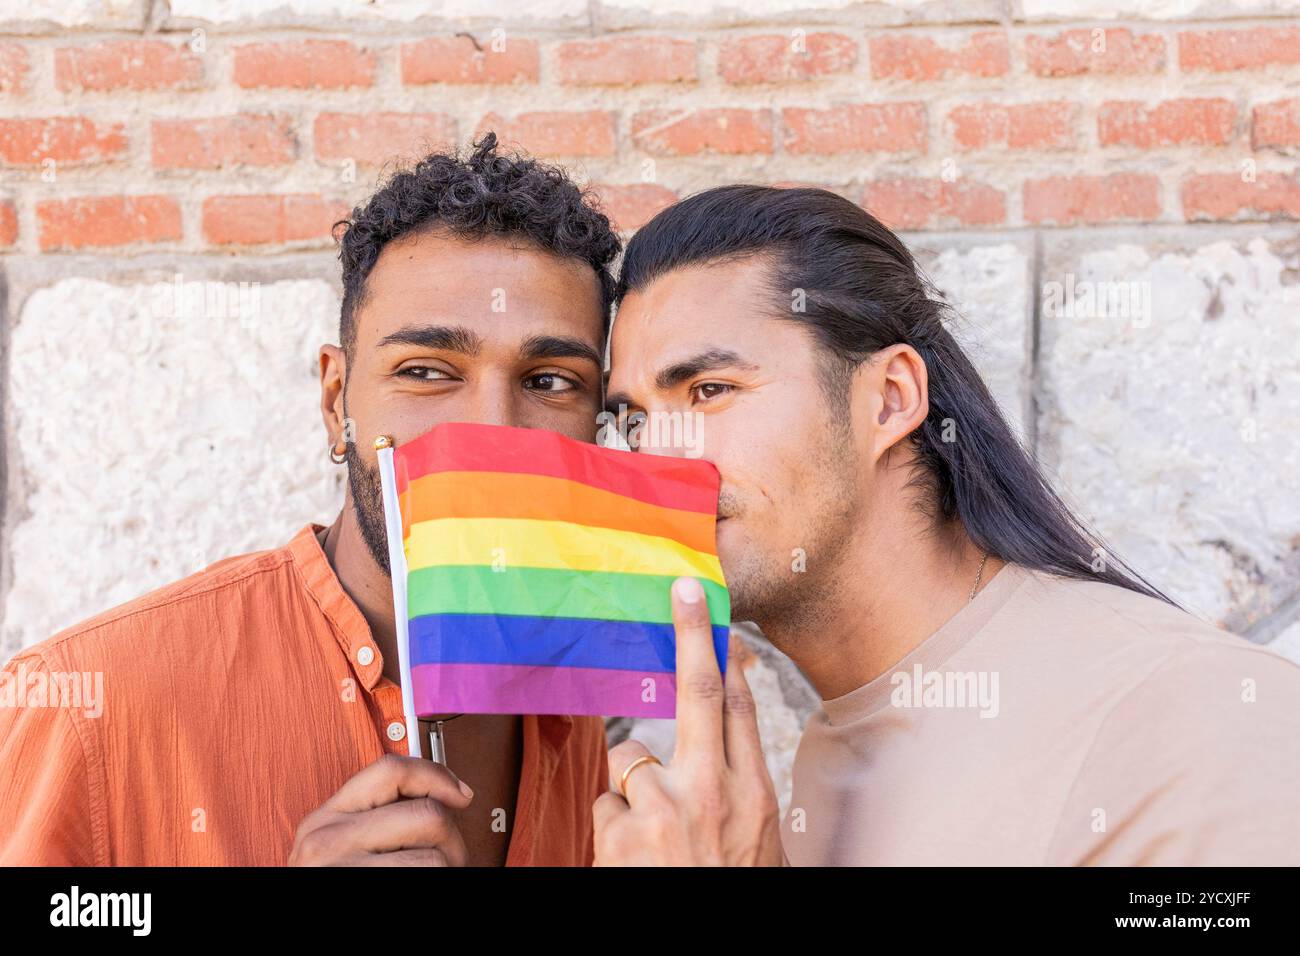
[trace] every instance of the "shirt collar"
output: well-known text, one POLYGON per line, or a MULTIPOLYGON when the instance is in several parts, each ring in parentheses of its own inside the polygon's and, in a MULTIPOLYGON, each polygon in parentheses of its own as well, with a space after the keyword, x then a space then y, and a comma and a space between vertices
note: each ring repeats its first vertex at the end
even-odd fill
MULTIPOLYGON (((287 546, 306 589, 327 619, 331 622, 334 635, 366 690, 371 692, 383 679, 383 661, 365 617, 343 588, 320 544, 317 536, 326 526, 310 522, 296 534, 287 546), (374 656, 369 664, 360 664, 359 656, 363 648, 369 648, 374 656)), ((526 753, 531 750, 537 757, 536 763, 525 759, 520 781, 521 801, 535 795, 544 802, 550 784, 574 729, 574 717, 567 715, 524 715, 524 744, 526 753)))
POLYGON ((316 535, 326 527, 310 522, 298 532, 287 546, 307 590, 326 618, 331 622, 334 636, 366 691, 372 691, 383 677, 383 659, 365 617, 343 588, 316 535))
POLYGON ((822 701, 823 718, 832 726, 839 726, 872 716, 889 705, 897 685, 895 674, 911 675, 917 667, 923 672, 937 670, 960 649, 989 624, 1017 590, 1034 573, 1023 566, 1007 562, 985 586, 952 617, 894 665, 867 683, 839 697, 822 701))

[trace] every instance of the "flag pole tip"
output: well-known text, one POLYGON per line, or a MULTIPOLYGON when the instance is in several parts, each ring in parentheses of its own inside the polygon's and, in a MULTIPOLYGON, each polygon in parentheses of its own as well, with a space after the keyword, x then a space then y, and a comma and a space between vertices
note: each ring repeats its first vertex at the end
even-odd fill
POLYGON ((390 436, 382 435, 374 439, 374 446, 375 450, 379 450, 393 447, 393 441, 390 436))

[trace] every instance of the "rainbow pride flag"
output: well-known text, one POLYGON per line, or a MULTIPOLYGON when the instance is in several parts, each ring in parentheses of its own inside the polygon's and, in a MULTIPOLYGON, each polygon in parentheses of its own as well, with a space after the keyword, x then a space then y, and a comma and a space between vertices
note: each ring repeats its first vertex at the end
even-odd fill
POLYGON ((395 449, 393 460, 407 569, 406 592, 410 670, 415 710, 420 716, 443 713, 559 714, 672 718, 675 714, 675 640, 671 620, 670 585, 677 576, 694 576, 703 583, 709 606, 719 667, 725 668, 731 605, 716 550, 715 526, 719 476, 712 463, 603 448, 548 431, 448 422, 395 449))

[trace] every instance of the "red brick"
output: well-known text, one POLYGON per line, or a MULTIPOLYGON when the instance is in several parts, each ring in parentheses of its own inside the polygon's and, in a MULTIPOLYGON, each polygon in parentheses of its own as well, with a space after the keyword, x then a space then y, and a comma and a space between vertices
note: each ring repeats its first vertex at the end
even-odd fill
POLYGON ((1157 219, 1160 213, 1159 180, 1153 175, 1130 173, 1118 173, 1107 175, 1062 176, 1026 181, 1023 190, 1024 217, 1030 223, 1079 224, 1096 224, 1115 221, 1157 219))
POLYGON ((11 247, 17 241, 18 229, 17 213, 14 204, 8 201, 0 201, 0 248, 11 247))
POLYGON ((947 114, 953 141, 959 148, 968 150, 1001 147, 1016 149, 1051 149, 1070 148, 1076 146, 1076 130, 1081 108, 1076 103, 1055 101, 1017 104, 975 103, 956 107, 947 114))
POLYGON ((0 43, 0 94, 20 94, 26 91, 26 80, 30 67, 30 59, 26 48, 20 43, 0 43))
POLYGON ((1275 64, 1300 64, 1300 27, 1259 27, 1241 30, 1189 31, 1179 33, 1179 62, 1183 70, 1206 70, 1221 72, 1258 68, 1275 64))
POLYGON ((602 111, 570 112, 557 111, 521 113, 510 120, 492 112, 478 123, 476 139, 488 130, 495 131, 500 141, 533 155, 546 157, 593 156, 613 156, 616 149, 616 128, 613 114, 602 111))
POLYGON ((176 201, 170 197, 158 195, 120 196, 79 197, 63 200, 44 200, 37 203, 36 210, 40 248, 44 251, 59 249, 78 249, 90 247, 108 247, 172 241, 181 239, 181 211, 176 201))
POLYGON ((951 183, 938 179, 900 178, 869 182, 863 190, 861 205, 889 227, 899 229, 914 229, 955 226, 989 226, 1004 224, 1006 217, 1005 195, 999 190, 988 185, 959 179, 951 183))
POLYGON ((705 154, 743 155, 771 153, 773 148, 772 111, 734 108, 706 108, 685 110, 647 110, 636 113, 632 119, 632 138, 637 147, 651 154, 663 156, 679 156, 705 154))
POLYGON ((560 83, 568 85, 635 85, 657 83, 693 82, 697 79, 696 43, 692 40, 663 37, 627 37, 610 39, 569 41, 560 45, 557 52, 557 61, 560 83))
POLYGON ((599 201, 601 209, 610 219, 618 231, 629 232, 637 230, 662 210, 678 201, 679 195, 664 187, 653 183, 623 185, 611 184, 600 184, 593 186, 591 191, 599 201))
POLYGON ((787 108, 782 111, 785 147, 791 153, 890 152, 924 151, 927 141, 927 126, 925 106, 917 102, 844 105, 827 109, 787 108))
POLYGON ((796 39, 784 34, 750 36, 728 40, 720 46, 718 56, 718 72, 727 83, 736 85, 800 81, 851 71, 856 61, 858 47, 853 39, 843 34, 824 32, 808 34, 801 39, 802 49, 796 49, 796 39))
POLYGON ((1261 218, 1300 219, 1300 177, 1278 173, 1264 172, 1258 174, 1255 182, 1244 182, 1240 174, 1233 173, 1192 175, 1184 181, 1182 189, 1183 214, 1186 219, 1208 219, 1221 220, 1261 218))
POLYGON ((54 51, 55 82, 58 89, 65 92, 78 90, 97 91, 193 88, 201 84, 204 73, 202 59, 183 45, 159 40, 114 40, 86 46, 62 47, 54 51))
POLYGON ((1103 31, 1104 51, 1094 51, 1094 31, 1090 29, 1067 30, 1051 36, 1032 34, 1025 38, 1026 63, 1030 71, 1036 75, 1046 77, 1074 76, 1092 73, 1097 74, 1142 75, 1163 72, 1166 62, 1165 39, 1157 34, 1134 34, 1127 29, 1108 28, 1103 31))
POLYGON ((457 138, 457 124, 453 118, 443 113, 323 113, 316 118, 314 130, 316 157, 322 160, 350 160, 369 165, 382 165, 395 158, 419 158, 436 149, 444 149, 454 145, 457 138))
POLYGON ((872 77, 876 79, 894 79, 924 81, 940 79, 949 76, 995 77, 1005 75, 1010 68, 1009 46, 1006 35, 999 32, 984 31, 971 34, 958 44, 940 44, 929 36, 890 33, 871 36, 868 41, 872 77))
POLYGON ((1224 145, 1232 139, 1236 118, 1236 107, 1230 100, 1219 98, 1190 98, 1165 101, 1149 109, 1139 102, 1111 101, 1101 104, 1098 111, 1098 136, 1101 146, 1124 145, 1145 148, 1178 145, 1224 145))
POLYGON ((233 79, 238 86, 245 88, 334 89, 373 86, 375 70, 375 56, 372 52, 346 40, 304 40, 291 42, 247 44, 234 48, 233 79))
POLYGON ((193 120, 169 119, 152 121, 152 164, 157 168, 215 169, 230 166, 275 166, 291 162, 295 158, 296 146, 290 118, 284 115, 240 114, 240 115, 193 120))
POLYGON ((1252 146, 1256 149, 1272 147, 1300 146, 1300 98, 1258 104, 1254 109, 1252 120, 1252 146))
POLYGON ((510 84, 518 82, 537 82, 539 75, 539 49, 535 40, 509 39, 497 50, 491 41, 477 46, 468 36, 430 38, 402 45, 400 53, 401 80, 405 84, 447 83, 454 84, 510 84))
POLYGON ((202 204, 202 227, 205 240, 216 245, 262 245, 330 239, 333 224, 350 214, 347 203, 310 194, 288 195, 229 195, 209 197, 202 204))
POLYGON ((60 164, 77 164, 101 162, 118 157, 126 151, 127 141, 122 124, 97 124, 86 117, 53 117, 24 119, 0 119, 0 165, 40 167, 44 160, 51 159, 60 164))

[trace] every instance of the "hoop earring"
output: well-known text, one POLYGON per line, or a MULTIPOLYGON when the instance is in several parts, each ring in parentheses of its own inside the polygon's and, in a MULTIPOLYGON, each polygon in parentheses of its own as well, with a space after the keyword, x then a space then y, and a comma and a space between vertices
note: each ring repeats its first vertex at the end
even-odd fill
POLYGON ((339 465, 346 462, 346 455, 345 453, 336 458, 335 443, 331 441, 328 452, 329 457, 332 463, 339 465))

